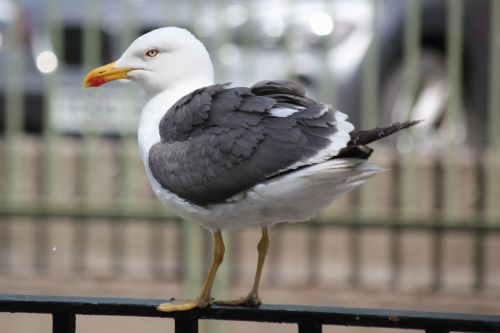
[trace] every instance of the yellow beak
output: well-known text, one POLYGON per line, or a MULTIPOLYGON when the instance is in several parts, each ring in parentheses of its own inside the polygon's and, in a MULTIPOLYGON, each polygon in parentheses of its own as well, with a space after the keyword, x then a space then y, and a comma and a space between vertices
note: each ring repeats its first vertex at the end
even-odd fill
POLYGON ((115 62, 109 64, 96 68, 89 72, 85 77, 83 81, 83 87, 97 87, 103 84, 114 80, 127 78, 127 74, 135 68, 114 68, 115 62))

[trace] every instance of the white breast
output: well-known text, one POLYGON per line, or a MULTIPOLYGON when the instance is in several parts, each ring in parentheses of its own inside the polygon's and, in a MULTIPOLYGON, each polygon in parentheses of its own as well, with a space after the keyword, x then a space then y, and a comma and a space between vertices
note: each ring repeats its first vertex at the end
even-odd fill
POLYGON ((179 100, 186 95, 195 90, 202 87, 212 85, 212 81, 208 79, 194 79, 183 84, 179 83, 173 88, 164 91, 156 95, 151 97, 142 110, 139 123, 138 134, 138 139, 141 157, 145 163, 147 161, 150 148, 156 143, 160 141, 159 128, 160 121, 167 111, 179 100))
POLYGON ((201 87, 210 85, 214 83, 204 81, 194 81, 189 84, 176 86, 176 89, 167 90, 151 98, 143 108, 140 117, 138 132, 138 141, 141 158, 144 164, 147 177, 154 192, 159 199, 169 208, 182 217, 186 219, 202 222, 209 217, 210 211, 202 207, 192 205, 187 202, 173 193, 163 188, 152 175, 149 165, 149 152, 152 146, 161 141, 159 130, 159 125, 162 118, 169 109, 181 98, 191 92, 201 87))

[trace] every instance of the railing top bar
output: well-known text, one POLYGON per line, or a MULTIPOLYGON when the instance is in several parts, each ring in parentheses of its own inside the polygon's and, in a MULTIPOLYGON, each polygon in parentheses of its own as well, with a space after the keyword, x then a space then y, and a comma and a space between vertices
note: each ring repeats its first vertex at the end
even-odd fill
POLYGON ((379 309, 285 305, 262 305, 256 308, 224 306, 213 306, 209 308, 177 313, 162 313, 155 309, 163 301, 155 299, 106 298, 61 296, 19 295, 0 294, 0 312, 35 313, 59 313, 91 315, 105 315, 159 317, 228 320, 285 323, 317 323, 331 325, 346 325, 362 327, 379 327, 425 329, 429 328, 465 332, 477 331, 488 332, 500 332, 500 316, 465 314, 379 309))
MULTIPOLYGON (((329 217, 317 218, 307 223, 278 224, 275 228, 281 228, 287 226, 300 227, 327 228, 332 226, 341 227, 384 228, 390 227, 393 228, 401 228, 407 230, 424 230, 441 229, 449 231, 464 232, 478 231, 483 232, 492 232, 496 233, 500 232, 500 225, 495 221, 490 222, 479 217, 471 220, 456 220, 454 224, 446 224, 438 219, 428 219, 424 221, 419 219, 414 219, 406 221, 396 221, 392 218, 371 218, 345 217, 329 217), (479 220, 484 223, 475 223, 479 220)), ((179 217, 164 210, 153 210, 155 209, 144 210, 134 209, 130 210, 110 208, 80 209, 64 208, 18 207, 9 207, 0 205, 0 217, 56 218, 74 218, 76 222, 87 219, 108 220, 145 220, 161 222, 170 221, 179 221, 179 217)))

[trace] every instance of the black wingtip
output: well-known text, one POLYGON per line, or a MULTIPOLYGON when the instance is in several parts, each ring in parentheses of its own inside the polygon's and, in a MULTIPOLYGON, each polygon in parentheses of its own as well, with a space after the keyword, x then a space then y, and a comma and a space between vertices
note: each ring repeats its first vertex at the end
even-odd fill
POLYGON ((406 126, 404 127, 402 127, 402 129, 404 128, 408 128, 416 125, 426 120, 424 119, 421 119, 417 120, 407 121, 401 124, 406 126))
POLYGON ((351 139, 348 145, 365 145, 375 141, 379 140, 395 133, 401 130, 409 128, 421 123, 425 119, 416 120, 408 121, 400 123, 399 122, 385 127, 379 127, 369 130, 356 130, 351 133, 351 139))

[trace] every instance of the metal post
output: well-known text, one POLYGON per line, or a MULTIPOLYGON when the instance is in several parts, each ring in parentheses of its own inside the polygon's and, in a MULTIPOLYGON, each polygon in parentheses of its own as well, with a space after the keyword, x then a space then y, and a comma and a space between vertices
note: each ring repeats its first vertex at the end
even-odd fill
POLYGON ((54 313, 53 315, 52 313, 53 321, 53 327, 52 332, 55 333, 75 333, 76 331, 76 315, 72 313, 68 314, 66 313, 62 314, 58 313, 54 313))
POLYGON ((317 323, 298 323, 298 333, 321 333, 322 331, 322 325, 317 323))
POLYGON ((197 319, 189 318, 176 318, 175 321, 175 333, 197 333, 198 331, 198 321, 197 319))

